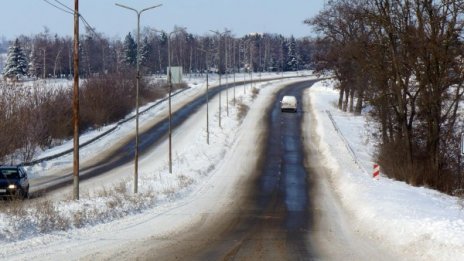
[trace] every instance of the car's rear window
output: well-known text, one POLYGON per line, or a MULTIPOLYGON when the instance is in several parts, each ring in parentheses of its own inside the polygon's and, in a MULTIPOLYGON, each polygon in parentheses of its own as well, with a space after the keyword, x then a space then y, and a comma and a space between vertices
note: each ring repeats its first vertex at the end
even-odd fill
POLYGON ((19 174, 17 169, 0 169, 0 179, 15 179, 19 178, 19 174))

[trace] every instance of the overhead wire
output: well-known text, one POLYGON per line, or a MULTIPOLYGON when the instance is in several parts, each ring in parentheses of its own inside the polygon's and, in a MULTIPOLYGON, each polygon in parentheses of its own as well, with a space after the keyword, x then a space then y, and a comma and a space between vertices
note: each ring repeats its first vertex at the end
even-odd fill
POLYGON ((43 1, 52 6, 62 11, 72 15, 74 14, 74 10, 71 12, 62 8, 63 7, 60 7, 52 3, 47 0, 43 0, 43 1))
POLYGON ((64 7, 66 9, 72 12, 73 14, 74 12, 75 11, 71 8, 67 6, 58 0, 53 0, 56 2, 60 5, 64 7))
MULTIPOLYGON (((57 4, 52 3, 48 0, 43 0, 43 1, 59 10, 69 14, 74 15, 74 13, 75 11, 71 8, 65 5, 65 4, 58 0, 54 0, 57 4)), ((99 36, 95 31, 94 29, 80 13, 78 13, 78 15, 80 19, 84 24, 86 28, 92 32, 95 36, 99 37, 99 36)))

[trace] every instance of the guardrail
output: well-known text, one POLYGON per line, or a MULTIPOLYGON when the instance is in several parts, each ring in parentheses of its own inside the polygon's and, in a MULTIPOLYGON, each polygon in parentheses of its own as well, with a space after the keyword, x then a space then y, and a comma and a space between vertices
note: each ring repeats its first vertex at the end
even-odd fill
POLYGON ((349 152, 351 154, 352 158, 357 166, 368 175, 369 175, 369 172, 364 168, 360 162, 360 161, 354 150, 353 150, 348 141, 343 134, 337 125, 330 111, 328 110, 326 110, 326 112, 335 129, 339 136, 342 140, 345 146, 349 152))

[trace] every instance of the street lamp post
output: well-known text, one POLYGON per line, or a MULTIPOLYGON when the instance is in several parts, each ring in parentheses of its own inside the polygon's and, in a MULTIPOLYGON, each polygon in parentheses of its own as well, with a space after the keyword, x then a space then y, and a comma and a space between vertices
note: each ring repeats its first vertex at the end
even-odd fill
POLYGON ((208 56, 211 52, 211 51, 206 50, 199 48, 198 49, 206 54, 206 124, 207 142, 208 146, 209 144, 209 82, 208 77, 209 73, 208 56))
POLYGON ((137 62, 136 68, 137 72, 136 79, 136 129, 135 144, 134 167, 134 193, 138 193, 138 161, 139 139, 139 91, 140 69, 140 17, 142 13, 148 10, 156 8, 162 5, 161 4, 142 9, 140 11, 130 7, 120 4, 116 3, 115 5, 120 7, 134 11, 137 15, 137 55, 136 64, 137 62))
POLYGON ((229 100, 228 91, 229 87, 228 78, 228 50, 227 37, 224 38, 225 56, 225 67, 226 85, 226 108, 227 116, 229 116, 229 100))
MULTIPOLYGON (((80 122, 79 109, 79 1, 75 0, 74 21, 74 30, 73 53, 74 76, 73 79, 73 200, 79 200, 79 160, 79 126, 80 122)), ((44 64, 44 81, 45 79, 45 62, 44 64)), ((44 62, 45 60, 45 48, 44 51, 44 62)))
POLYGON ((169 71, 168 75, 169 87, 169 173, 172 173, 172 126, 171 124, 172 120, 171 102, 172 88, 172 84, 171 63, 171 52, 170 48, 171 36, 174 34, 185 30, 185 28, 181 28, 181 29, 176 30, 169 33, 168 38, 168 63, 169 71))
POLYGON ((168 100, 169 120, 168 140, 169 146, 169 173, 172 173, 172 112, 171 105, 172 87, 172 83, 171 62, 171 36, 176 33, 187 30, 185 29, 187 28, 179 28, 167 34, 167 33, 161 30, 154 30, 160 32, 161 32, 168 35, 168 44, 167 42, 168 48, 168 73, 169 95, 168 100))
POLYGON ((233 101, 234 107, 236 104, 236 80, 235 76, 236 72, 236 42, 237 41, 233 40, 233 67, 232 65, 233 71, 233 83, 234 81, 233 90, 233 97, 234 95, 233 101))
MULTIPOLYGON (((219 77, 219 86, 221 86, 221 61, 222 63, 221 54, 221 38, 226 34, 230 32, 230 30, 226 30, 223 32, 222 33, 218 31, 210 30, 212 32, 218 35, 219 37, 219 43, 218 47, 219 61, 218 71, 219 77)), ((219 127, 222 128, 221 123, 221 92, 219 92, 219 127)))
POLYGON ((250 81, 251 91, 253 88, 253 45, 250 43, 252 42, 250 38, 249 44, 250 42, 249 50, 250 48, 250 81))

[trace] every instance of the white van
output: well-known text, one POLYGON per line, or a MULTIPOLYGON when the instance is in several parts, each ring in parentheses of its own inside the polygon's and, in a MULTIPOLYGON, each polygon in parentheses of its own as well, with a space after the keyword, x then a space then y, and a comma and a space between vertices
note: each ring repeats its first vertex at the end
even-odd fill
POLYGON ((283 96, 281 103, 281 111, 283 112, 288 111, 293 112, 297 112, 297 100, 295 96, 283 96))

